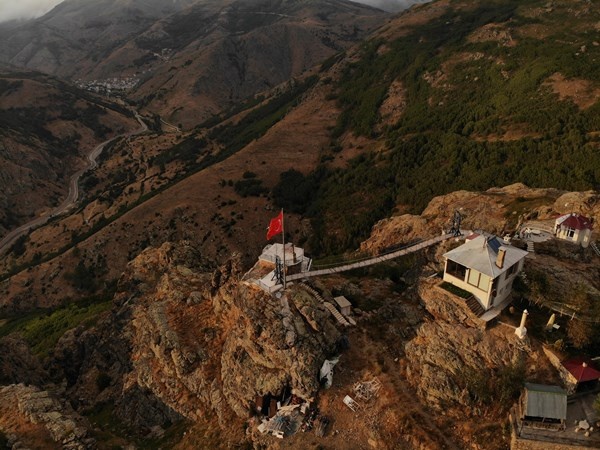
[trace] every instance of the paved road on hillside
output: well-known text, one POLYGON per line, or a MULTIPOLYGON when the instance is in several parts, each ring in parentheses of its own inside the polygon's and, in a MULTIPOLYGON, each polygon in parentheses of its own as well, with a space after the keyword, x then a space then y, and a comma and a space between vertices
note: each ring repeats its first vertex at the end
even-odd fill
POLYGON ((149 129, 137 112, 133 112, 140 125, 140 129, 118 135, 101 143, 92 150, 87 156, 87 166, 79 170, 70 177, 69 184, 68 195, 62 203, 48 214, 37 218, 13 230, 4 237, 0 242, 0 254, 4 253, 20 236, 34 228, 44 224, 54 217, 62 214, 70 209, 76 204, 80 196, 79 183, 79 179, 86 171, 95 169, 98 165, 96 160, 107 145, 117 139, 124 137, 128 137, 143 133, 149 129))

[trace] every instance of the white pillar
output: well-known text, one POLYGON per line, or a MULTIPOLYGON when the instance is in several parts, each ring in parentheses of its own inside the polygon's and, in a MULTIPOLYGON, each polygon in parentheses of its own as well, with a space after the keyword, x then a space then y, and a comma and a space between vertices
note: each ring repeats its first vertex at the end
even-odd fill
POLYGON ((527 310, 524 310, 522 316, 520 326, 515 330, 515 334, 521 339, 524 339, 527 333, 527 330, 525 326, 526 321, 528 314, 529 314, 527 310))
POLYGON ((555 322, 556 316, 557 315, 553 313, 550 317, 547 323, 546 328, 547 330, 551 330, 552 329, 555 322))

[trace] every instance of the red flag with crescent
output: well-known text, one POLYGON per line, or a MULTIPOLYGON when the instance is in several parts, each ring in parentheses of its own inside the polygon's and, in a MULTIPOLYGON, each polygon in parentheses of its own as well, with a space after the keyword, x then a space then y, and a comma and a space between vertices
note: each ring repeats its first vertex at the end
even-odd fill
POLYGON ((271 220, 268 229, 267 236, 267 240, 269 240, 274 236, 275 236, 283 231, 283 209, 279 214, 279 215, 272 219, 271 220))

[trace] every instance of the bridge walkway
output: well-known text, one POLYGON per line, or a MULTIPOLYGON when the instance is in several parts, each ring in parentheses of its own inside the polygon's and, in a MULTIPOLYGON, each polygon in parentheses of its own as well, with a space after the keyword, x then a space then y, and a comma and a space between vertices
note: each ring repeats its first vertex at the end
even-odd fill
POLYGON ((394 259, 420 250, 437 244, 453 237, 453 234, 445 234, 440 236, 413 244, 396 251, 381 255, 375 257, 360 261, 329 268, 310 271, 286 276, 286 282, 318 276, 338 273, 369 266, 394 259))

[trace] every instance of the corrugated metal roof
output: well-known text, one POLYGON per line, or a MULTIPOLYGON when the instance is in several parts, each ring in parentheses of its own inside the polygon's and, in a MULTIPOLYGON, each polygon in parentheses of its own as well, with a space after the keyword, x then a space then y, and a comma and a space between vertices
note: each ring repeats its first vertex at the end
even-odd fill
POLYGON ((567 414, 567 395, 566 391, 558 386, 552 386, 529 383, 525 383, 525 393, 524 416, 552 419, 566 420, 567 414))
POLYGON ((495 236, 487 237, 480 235, 457 248, 443 255, 445 257, 462 265, 494 278, 507 271, 510 267, 524 258, 528 252, 511 246, 505 243, 495 236), (500 248, 506 249, 504 263, 502 269, 496 266, 497 255, 500 248))

